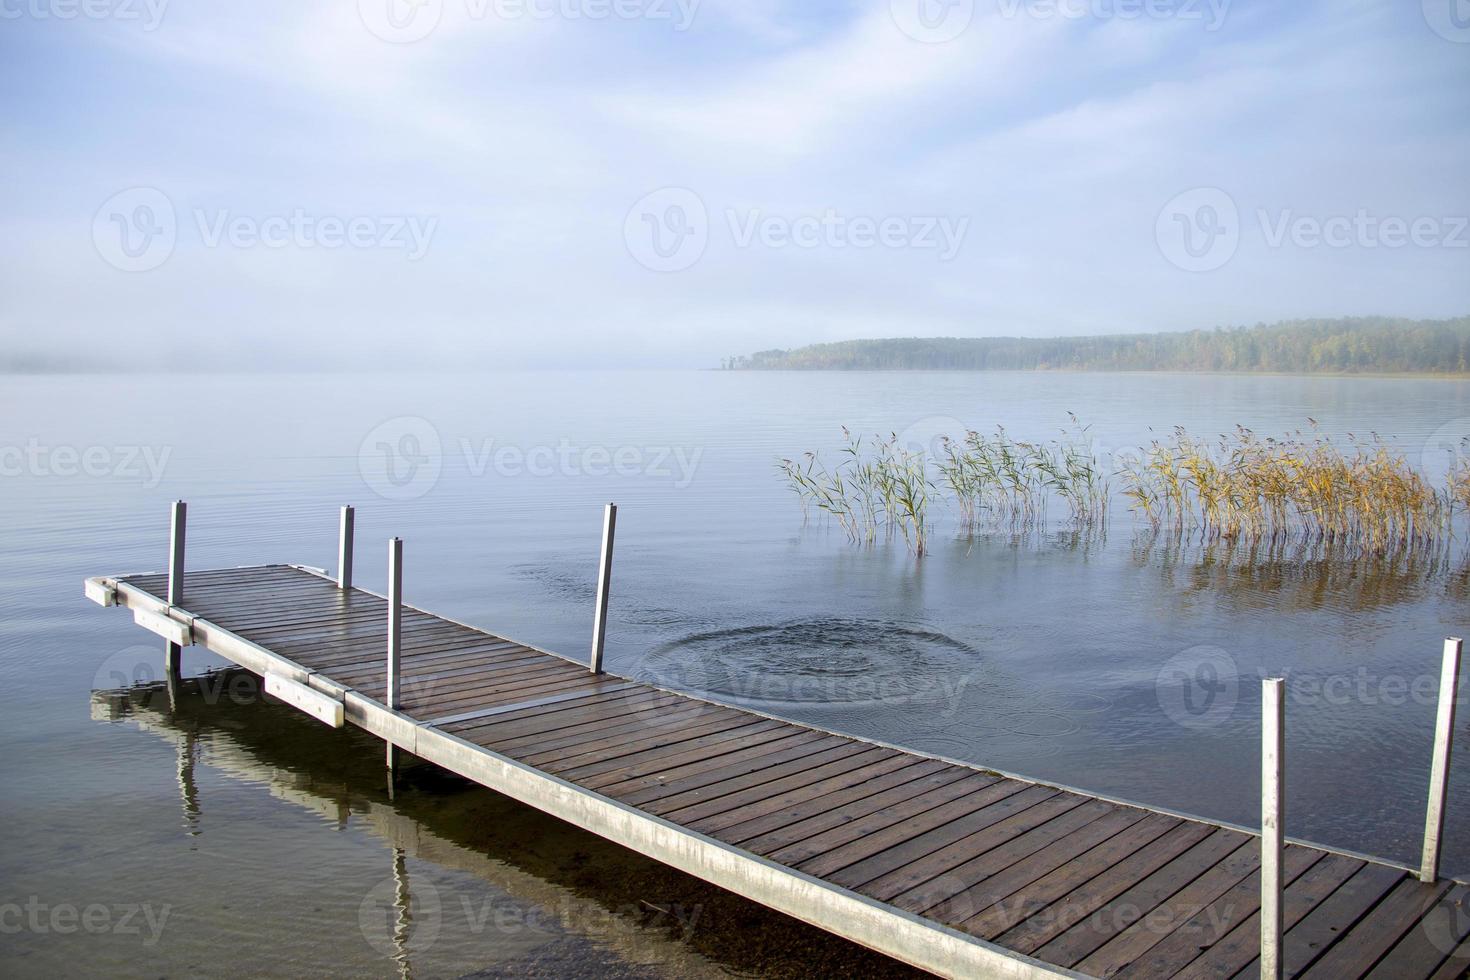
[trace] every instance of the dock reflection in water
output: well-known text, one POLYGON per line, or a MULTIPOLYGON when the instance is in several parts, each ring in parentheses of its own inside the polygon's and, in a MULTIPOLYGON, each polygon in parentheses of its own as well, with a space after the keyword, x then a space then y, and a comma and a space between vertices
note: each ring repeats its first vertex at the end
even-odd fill
POLYGON ((212 903, 181 898, 155 950, 158 970, 222 975, 560 977, 628 978, 840 975, 874 977, 920 977, 908 968, 641 857, 430 765, 409 766, 391 786, 381 769, 381 742, 351 727, 335 732, 261 696, 255 676, 233 668, 183 680, 91 692, 93 720, 128 724, 170 742, 176 752, 182 835, 208 850, 216 833, 259 818, 229 802, 212 808, 210 784, 220 780, 266 791, 271 798, 320 818, 316 833, 269 834, 279 816, 262 819, 256 851, 243 856, 237 894, 212 894, 212 903), (254 908, 252 878, 261 873, 288 879, 293 901, 254 908), (233 944, 229 964, 204 951, 267 932, 278 942, 233 944), (334 838, 345 834, 363 846, 344 849, 334 838))

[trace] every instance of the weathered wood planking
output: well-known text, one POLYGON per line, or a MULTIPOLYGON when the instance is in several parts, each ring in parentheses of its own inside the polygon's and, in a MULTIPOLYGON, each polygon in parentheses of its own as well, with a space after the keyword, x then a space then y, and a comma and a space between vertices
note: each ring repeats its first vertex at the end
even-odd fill
MULTIPOLYGON (((402 610, 401 711, 386 709, 387 601, 294 565, 190 571, 183 603, 170 609, 166 574, 88 580, 88 598, 127 607, 151 624, 166 619, 231 659, 282 679, 272 683, 321 716, 341 704, 348 720, 459 773, 749 897, 926 969, 946 976, 1254 977, 1260 968, 1260 839, 1233 829, 928 758, 604 674, 549 653, 411 608, 402 610)), ((1293 843, 1285 848, 1282 957, 1286 976, 1426 979, 1463 976, 1470 965, 1470 917, 1465 884, 1421 882, 1400 868, 1293 843)))

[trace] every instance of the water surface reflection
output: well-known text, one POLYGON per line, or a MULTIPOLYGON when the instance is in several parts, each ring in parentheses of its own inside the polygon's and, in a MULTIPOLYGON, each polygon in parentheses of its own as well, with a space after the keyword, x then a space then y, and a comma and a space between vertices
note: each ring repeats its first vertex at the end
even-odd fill
POLYGON ((269 795, 268 809, 286 806, 309 816, 318 829, 310 833, 260 834, 240 873, 204 884, 210 897, 176 883, 170 890, 174 919, 149 954, 160 972, 223 972, 200 957, 224 935, 260 936, 262 924, 250 908, 254 879, 263 873, 287 884, 290 897, 263 915, 282 919, 269 944, 243 943, 228 972, 296 977, 319 975, 644 978, 833 975, 916 978, 915 971, 662 866, 427 764, 411 764, 391 786, 381 769, 381 744, 357 729, 329 730, 283 706, 263 700, 251 674, 227 669, 173 684, 151 683, 91 692, 94 720, 127 724, 173 747, 181 830, 198 847, 211 851, 224 824, 237 829, 243 816, 231 802, 210 803, 219 779, 269 795), (362 845, 345 851, 329 842, 333 835, 357 839, 362 845))

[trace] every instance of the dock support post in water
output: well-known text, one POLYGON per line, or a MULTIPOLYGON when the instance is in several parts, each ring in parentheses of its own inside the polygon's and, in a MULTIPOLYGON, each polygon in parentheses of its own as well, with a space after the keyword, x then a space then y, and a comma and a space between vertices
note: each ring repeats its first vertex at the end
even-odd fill
MULTIPOLYGON (((169 572, 168 577, 168 604, 176 607, 182 605, 184 589, 186 526, 187 504, 179 499, 171 504, 169 572)), ((181 673, 182 646, 167 641, 165 652, 165 672, 168 677, 177 679, 181 673)))
POLYGON ((355 510, 351 505, 341 507, 339 534, 338 585, 343 592, 352 589, 353 557, 355 510))
POLYGON ((594 674, 601 674, 605 639, 617 508, 614 503, 606 504, 596 600, 590 668, 594 674))
POLYGON ((1452 637, 1445 640, 1444 647, 1437 716, 1423 847, 1419 879, 1423 882, 1432 882, 1438 879, 1440 855, 1440 842, 1443 830, 1445 805, 1450 765, 1462 644, 1462 639, 1452 637))
MULTIPOLYGON (((401 667, 402 575, 403 542, 401 538, 395 537, 389 540, 388 557, 388 633, 385 705, 391 710, 398 710, 401 706, 400 671, 401 667)), ((387 765, 390 770, 395 769, 397 760, 396 747, 390 740, 387 744, 387 765)))
POLYGON ((1282 873, 1285 796, 1285 703, 1283 678, 1263 679, 1262 712, 1261 867, 1261 891, 1260 914, 1261 933, 1260 976, 1263 980, 1279 980, 1283 975, 1282 944, 1283 929, 1282 912, 1283 882, 1282 873))

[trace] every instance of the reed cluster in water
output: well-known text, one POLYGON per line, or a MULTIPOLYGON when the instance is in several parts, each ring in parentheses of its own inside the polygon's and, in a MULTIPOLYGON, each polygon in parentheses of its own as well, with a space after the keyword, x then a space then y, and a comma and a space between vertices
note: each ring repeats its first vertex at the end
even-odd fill
POLYGON ((1154 527, 1197 530, 1207 537, 1255 540, 1300 536, 1306 539, 1350 543, 1372 553, 1427 546, 1452 534, 1457 511, 1470 507, 1470 467, 1462 461, 1452 467, 1446 484, 1439 487, 1376 436, 1365 440, 1350 436, 1343 446, 1314 431, 1280 438, 1263 438, 1242 426, 1209 444, 1176 427, 1169 440, 1155 440, 1146 450, 1122 460, 1123 494, 1154 527))
POLYGON ((807 452, 799 459, 781 459, 777 465, 788 486, 799 496, 805 514, 814 508, 834 517, 854 541, 874 541, 880 533, 901 533, 913 552, 922 555, 927 547, 929 505, 946 491, 968 530, 984 517, 1021 526, 1032 525, 1045 515, 1049 501, 1060 500, 1068 507, 1071 521, 1080 526, 1105 522, 1109 489, 1101 467, 1083 440, 1087 431, 1074 420, 1072 437, 1037 444, 1013 440, 999 426, 992 436, 969 430, 962 438, 940 437, 938 459, 931 460, 926 450, 901 445, 896 433, 866 441, 843 427, 845 444, 831 467, 815 452, 807 452))
POLYGON ((901 445, 895 434, 866 441, 843 426, 844 445, 835 464, 828 466, 816 451, 804 453, 800 461, 783 459, 777 464, 789 486, 797 493, 806 514, 812 506, 834 517, 853 541, 874 541, 880 532, 900 532, 915 554, 924 554, 927 545, 928 505, 936 487, 929 478, 927 454, 901 445))
MULTIPOLYGON (((1377 555, 1439 547, 1454 537, 1456 521, 1470 514, 1470 440, 1451 468, 1445 485, 1437 485, 1376 436, 1339 444, 1315 431, 1265 439, 1243 426, 1214 441, 1197 439, 1182 428, 1121 460, 1122 497, 1155 529, 1197 533, 1205 540, 1325 542, 1377 555)), ((991 435, 972 430, 957 438, 939 437, 934 453, 901 444, 897 435, 864 439, 843 428, 845 444, 832 466, 814 452, 779 461, 778 469, 809 515, 812 507, 835 518, 853 541, 871 542, 881 534, 901 534, 916 555, 927 551, 930 505, 936 501, 952 503, 966 531, 983 521, 1020 528, 1041 526, 1051 503, 1065 504, 1073 528, 1104 528, 1112 499, 1107 470, 1089 446, 1088 429, 1074 417, 1060 438, 1038 443, 1015 440, 998 426, 991 435)))
POLYGON ((1079 527, 1105 522, 1109 495, 1107 479, 1086 441, 1086 429, 1072 416, 1073 429, 1061 439, 1031 443, 1011 439, 1001 426, 991 436, 970 430, 959 440, 941 436, 937 469, 943 483, 955 500, 963 527, 973 528, 981 516, 1025 525, 1044 515, 1049 500, 1060 500, 1068 507, 1070 520, 1079 527))

